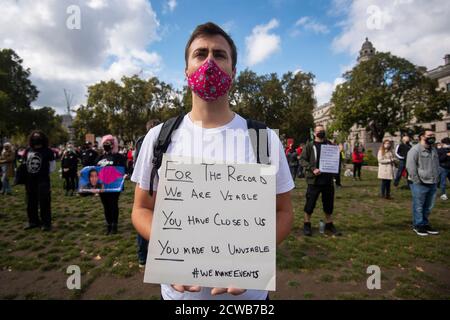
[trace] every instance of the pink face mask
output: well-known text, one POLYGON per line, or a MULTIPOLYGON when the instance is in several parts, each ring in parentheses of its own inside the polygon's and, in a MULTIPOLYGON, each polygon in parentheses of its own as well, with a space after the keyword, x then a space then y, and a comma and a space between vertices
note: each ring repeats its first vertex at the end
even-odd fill
POLYGON ((216 63, 212 60, 208 59, 198 70, 191 74, 188 78, 188 84, 192 91, 198 96, 202 99, 206 101, 214 101, 227 93, 231 86, 232 80, 230 76, 226 72, 222 71, 216 63))

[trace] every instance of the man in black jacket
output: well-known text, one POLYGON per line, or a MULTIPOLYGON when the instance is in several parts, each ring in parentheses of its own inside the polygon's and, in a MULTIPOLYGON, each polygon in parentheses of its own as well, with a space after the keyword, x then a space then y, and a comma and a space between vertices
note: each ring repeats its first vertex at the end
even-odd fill
POLYGON ((94 150, 92 148, 92 144, 90 141, 86 141, 82 149, 81 156, 81 163, 83 167, 90 166, 95 166, 96 164, 96 160, 98 156, 98 153, 94 150))
POLYGON ((403 172, 406 167, 406 164, 407 154, 411 148, 412 147, 410 143, 410 138, 407 134, 402 137, 402 143, 401 143, 396 147, 395 152, 396 157, 399 159, 399 167, 396 176, 394 180, 394 186, 398 186, 403 172))
POLYGON ((440 166, 439 170, 440 178, 440 186, 441 194, 440 198, 445 201, 449 199, 448 198, 446 194, 446 180, 450 171, 450 138, 448 137, 441 140, 442 146, 442 148, 438 149, 439 162, 440 166))
POLYGON ((321 150, 321 146, 325 144, 332 144, 326 138, 324 127, 321 125, 316 125, 314 132, 314 141, 307 144, 300 157, 300 162, 305 171, 306 180, 308 185, 306 195, 306 201, 304 209, 304 236, 312 236, 311 220, 311 216, 315 208, 318 197, 322 194, 323 209, 326 217, 325 233, 339 236, 341 233, 337 231, 333 223, 332 215, 334 207, 334 178, 335 174, 331 173, 324 173, 320 172, 319 167, 321 150))

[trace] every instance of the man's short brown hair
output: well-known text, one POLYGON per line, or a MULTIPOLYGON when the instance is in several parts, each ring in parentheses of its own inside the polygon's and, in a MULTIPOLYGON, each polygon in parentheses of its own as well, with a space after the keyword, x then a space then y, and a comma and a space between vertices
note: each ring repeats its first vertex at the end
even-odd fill
POLYGON ((232 66, 235 70, 237 62, 237 49, 235 44, 231 37, 219 26, 211 22, 208 22, 204 24, 198 25, 191 35, 186 45, 185 50, 185 62, 187 67, 188 63, 189 49, 192 43, 196 38, 204 36, 212 36, 219 35, 225 38, 229 45, 231 49, 232 66))

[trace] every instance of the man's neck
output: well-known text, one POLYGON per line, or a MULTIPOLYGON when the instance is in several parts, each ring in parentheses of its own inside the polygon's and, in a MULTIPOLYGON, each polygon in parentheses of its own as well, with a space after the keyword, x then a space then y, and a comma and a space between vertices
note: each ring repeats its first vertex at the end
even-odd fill
POLYGON ((211 102, 207 102, 203 100, 194 94, 193 95, 193 101, 192 109, 189 115, 192 121, 196 122, 200 121, 203 128, 213 128, 220 127, 228 123, 233 119, 234 115, 230 108, 227 94, 221 97, 215 101, 211 102))
POLYGON ((425 141, 421 141, 420 143, 424 148, 429 149, 430 149, 431 146, 426 143, 425 141))
POLYGON ((324 139, 320 139, 316 137, 314 141, 314 142, 318 143, 322 143, 326 140, 324 139))

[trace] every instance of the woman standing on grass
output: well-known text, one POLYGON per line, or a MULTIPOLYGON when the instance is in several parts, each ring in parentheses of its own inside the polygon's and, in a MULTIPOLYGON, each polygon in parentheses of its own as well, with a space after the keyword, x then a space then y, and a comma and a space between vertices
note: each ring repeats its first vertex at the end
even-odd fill
POLYGON ((9 178, 14 178, 14 169, 15 153, 10 143, 5 143, 3 147, 3 151, 1 153, 0 158, 0 162, 2 182, 3 187, 2 192, 3 195, 12 195, 11 187, 9 182, 9 178))
POLYGON ((355 144, 355 146, 352 154, 353 172, 353 180, 356 180, 357 175, 359 179, 361 182, 361 170, 364 157, 364 152, 363 154, 362 148, 359 144, 355 144))
MULTIPOLYGON (((120 192, 103 192, 99 194, 103 205, 105 218, 106 222, 106 235, 118 233, 118 222, 119 210, 118 203, 120 192)), ((119 147, 117 138, 111 135, 107 135, 103 137, 101 142, 103 147, 104 153, 96 160, 97 166, 103 167, 108 166, 121 166, 125 168, 126 164, 126 160, 124 156, 117 151, 119 147)))
POLYGON ((378 152, 377 156, 379 165, 378 168, 378 179, 381 179, 381 197, 390 200, 391 198, 390 194, 391 186, 391 182, 394 178, 394 174, 395 160, 392 150, 392 145, 390 140, 386 139, 383 142, 383 143, 378 152))

